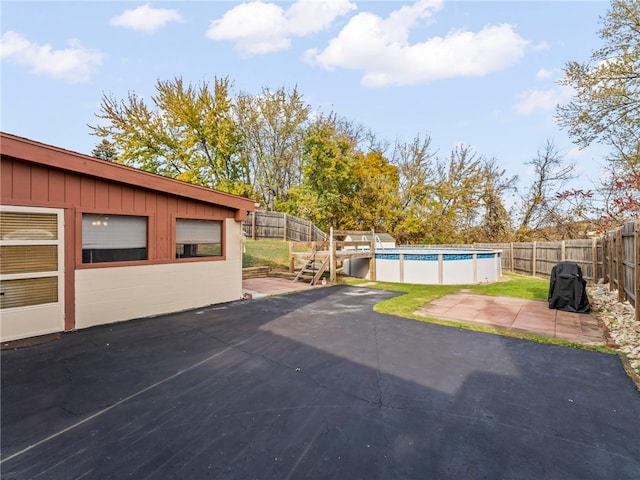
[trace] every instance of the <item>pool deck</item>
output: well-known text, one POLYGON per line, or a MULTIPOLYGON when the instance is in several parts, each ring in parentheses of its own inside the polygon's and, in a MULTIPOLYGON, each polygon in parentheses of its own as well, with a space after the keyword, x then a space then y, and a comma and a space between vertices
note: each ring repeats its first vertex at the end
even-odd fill
MULTIPOLYGON (((589 314, 580 314, 551 309, 545 301, 481 295, 464 292, 444 296, 422 307, 414 313, 421 316, 495 328, 501 330, 561 339, 585 345, 602 345, 606 343, 605 337, 596 317, 589 314)), ((284 294, 316 288, 322 288, 322 286, 313 286, 283 278, 263 277, 243 280, 243 292, 253 298, 284 294)), ((367 286, 366 282, 360 286, 367 286)))

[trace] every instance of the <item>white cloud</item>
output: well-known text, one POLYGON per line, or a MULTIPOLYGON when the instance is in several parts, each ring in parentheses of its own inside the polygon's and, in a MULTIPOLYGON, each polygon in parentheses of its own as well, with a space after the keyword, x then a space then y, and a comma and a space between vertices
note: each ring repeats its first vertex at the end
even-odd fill
POLYGON ((503 70, 523 57, 529 42, 515 33, 512 26, 507 24, 487 26, 477 32, 455 30, 443 37, 433 37, 423 42, 409 44, 409 33, 419 20, 429 18, 441 8, 442 2, 438 0, 422 0, 393 12, 385 19, 371 13, 361 13, 353 17, 338 35, 328 45, 323 51, 311 50, 306 53, 307 60, 326 69, 341 68, 363 71, 362 83, 367 86, 376 87, 390 85, 413 85, 441 79, 463 76, 482 76, 495 71, 503 70))
POLYGON ((536 74, 536 80, 545 80, 553 78, 554 74, 553 71, 545 69, 546 68, 540 68, 536 74))
POLYGON ((550 46, 546 41, 542 41, 532 46, 532 50, 538 52, 550 50, 550 46))
POLYGON ((573 90, 569 87, 555 87, 550 89, 538 90, 531 90, 524 92, 519 95, 519 99, 515 106, 516 113, 522 116, 528 116, 537 113, 545 113, 553 111, 558 104, 562 104, 572 97, 573 90))
POLYGON ((152 33, 165 26, 170 22, 182 23, 183 19, 176 9, 162 9, 154 8, 148 3, 144 5, 134 9, 125 10, 121 15, 115 17, 110 20, 111 25, 130 29, 147 33, 152 33))
POLYGON ((274 3, 266 3, 259 0, 238 5, 225 13, 222 18, 212 21, 206 35, 209 39, 218 40, 227 40, 235 42, 236 48, 242 52, 251 55, 265 54, 287 49, 290 45, 292 36, 304 36, 324 30, 339 16, 345 15, 357 7, 348 0, 298 0, 285 10, 274 3))
POLYGON ((49 76, 53 78, 71 83, 79 83, 88 81, 96 68, 102 64, 103 53, 82 47, 78 40, 68 40, 68 48, 55 50, 48 44, 39 45, 30 41, 22 35, 11 30, 2 35, 0 42, 1 59, 6 59, 31 68, 32 72, 49 76))

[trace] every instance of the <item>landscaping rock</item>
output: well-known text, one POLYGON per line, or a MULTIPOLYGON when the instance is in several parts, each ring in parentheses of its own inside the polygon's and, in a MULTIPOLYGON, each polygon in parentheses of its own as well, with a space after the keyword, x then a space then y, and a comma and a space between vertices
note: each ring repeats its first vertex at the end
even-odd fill
POLYGON ((608 331, 609 335, 616 345, 620 352, 624 353, 628 359, 631 366, 636 372, 640 373, 640 323, 635 320, 635 311, 632 305, 627 301, 621 303, 618 299, 618 294, 617 290, 609 291, 604 285, 599 285, 588 288, 588 294, 592 304, 593 309, 608 331))

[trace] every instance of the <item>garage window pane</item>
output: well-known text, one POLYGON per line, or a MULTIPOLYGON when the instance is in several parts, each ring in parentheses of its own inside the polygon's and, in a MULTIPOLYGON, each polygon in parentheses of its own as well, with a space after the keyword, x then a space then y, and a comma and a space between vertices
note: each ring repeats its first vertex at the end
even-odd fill
POLYGON ((4 280, 0 282, 0 290, 2 294, 0 297, 0 309, 13 308, 50 303, 54 303, 58 301, 58 276, 54 277, 46 277, 26 279, 4 280))
POLYGON ((221 234, 222 230, 222 221, 217 221, 186 219, 176 219, 176 258, 188 258, 201 257, 222 256, 221 234))
POLYGON ((109 215, 83 214, 82 225, 82 245, 83 263, 96 263, 143 260, 147 260, 147 218, 135 216, 109 215))
POLYGON ((57 215, 53 214, 23 213, 13 212, 2 212, 0 215, 0 239, 5 240, 58 240, 57 221, 57 215))
POLYGON ((4 275, 9 274, 39 272, 50 272, 58 270, 58 247, 55 245, 22 245, 18 246, 0 246, 0 273, 4 275))

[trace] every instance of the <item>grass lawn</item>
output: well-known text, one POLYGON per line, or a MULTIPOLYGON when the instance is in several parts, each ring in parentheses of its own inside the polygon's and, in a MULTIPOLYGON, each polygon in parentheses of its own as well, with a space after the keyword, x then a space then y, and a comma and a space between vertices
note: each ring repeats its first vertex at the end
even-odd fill
MULTIPOLYGON (((505 275, 505 281, 490 284, 468 285, 424 285, 380 282, 370 282, 370 287, 401 292, 406 294, 383 302, 377 305, 374 309, 379 312, 422 320, 424 317, 418 316, 413 313, 425 304, 445 295, 458 292, 463 289, 474 293, 487 295, 512 297, 530 299, 546 300, 548 293, 548 281, 536 278, 513 274, 505 275)), ((348 278, 341 281, 348 284, 357 285, 367 281, 360 279, 348 278)))
POLYGON ((289 266, 289 261, 288 257, 289 251, 288 242, 280 240, 246 240, 244 247, 245 251, 243 255, 243 268, 262 266, 267 266, 279 270, 288 270, 289 266))

